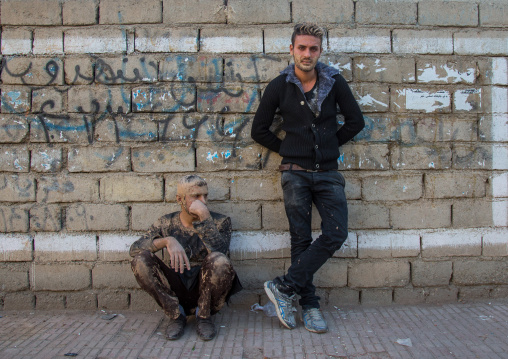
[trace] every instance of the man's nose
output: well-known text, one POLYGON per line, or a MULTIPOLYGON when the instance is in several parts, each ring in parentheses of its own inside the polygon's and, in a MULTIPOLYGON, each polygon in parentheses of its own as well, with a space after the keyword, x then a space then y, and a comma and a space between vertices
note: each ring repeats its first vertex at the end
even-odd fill
POLYGON ((206 204, 207 200, 207 199, 203 194, 201 197, 200 195, 198 199, 205 204, 206 204))

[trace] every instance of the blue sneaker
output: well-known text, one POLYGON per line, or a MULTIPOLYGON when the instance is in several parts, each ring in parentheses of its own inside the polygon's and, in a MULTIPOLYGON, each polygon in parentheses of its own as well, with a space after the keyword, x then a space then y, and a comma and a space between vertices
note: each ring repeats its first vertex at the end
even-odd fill
POLYGON ((306 329, 311 332, 318 333, 326 333, 328 330, 327 324, 325 320, 322 315, 321 311, 317 308, 310 308, 308 309, 302 309, 302 318, 306 329))
POLYGON ((296 323, 293 311, 293 305, 292 303, 295 298, 295 294, 289 296, 279 291, 273 281, 268 281, 264 283, 264 288, 267 295, 270 300, 274 305, 276 310, 277 315, 282 324, 289 329, 292 329, 296 327, 296 323))

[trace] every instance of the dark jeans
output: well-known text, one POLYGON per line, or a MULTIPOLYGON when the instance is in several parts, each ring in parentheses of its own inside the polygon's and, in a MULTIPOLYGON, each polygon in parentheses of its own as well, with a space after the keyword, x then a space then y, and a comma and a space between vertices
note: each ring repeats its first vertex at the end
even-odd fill
POLYGON ((290 287, 300 296, 300 306, 307 308, 312 307, 319 308, 319 298, 315 293, 315 287, 313 283, 313 276, 326 261, 340 248, 347 238, 348 234, 348 215, 346 198, 344 191, 345 181, 343 175, 336 171, 310 172, 289 170, 282 172, 281 182, 283 191, 285 207, 290 229, 291 241, 291 265, 286 275, 278 280, 290 287), (321 225, 322 234, 312 243, 311 224, 312 202, 316 205, 322 220, 321 225))

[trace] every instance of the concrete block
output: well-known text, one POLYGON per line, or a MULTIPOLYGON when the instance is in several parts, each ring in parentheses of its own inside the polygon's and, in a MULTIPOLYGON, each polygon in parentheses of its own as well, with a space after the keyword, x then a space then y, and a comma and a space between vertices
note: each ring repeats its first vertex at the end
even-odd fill
POLYGON ((341 155, 338 160, 338 166, 339 170, 389 170, 390 166, 389 161, 389 156, 390 152, 387 144, 371 144, 367 145, 363 144, 354 144, 350 143, 341 147, 341 155))
POLYGON ((440 59, 417 59, 417 83, 436 84, 466 84, 471 85, 475 83, 478 75, 475 61, 458 59, 454 61, 450 61, 449 58, 444 58, 440 59))
POLYGON ((267 259, 271 258, 278 259, 289 257, 290 243, 289 237, 286 233, 274 232, 268 232, 234 232, 232 236, 230 247, 231 256, 232 260, 244 261, 251 259, 267 259))
MULTIPOLYGON (((379 142, 400 141, 405 131, 409 131, 413 123, 410 121, 410 125, 406 125, 406 119, 401 119, 394 115, 387 113, 372 113, 374 114, 364 115, 365 126, 363 130, 353 138, 355 142, 368 142, 370 145, 374 142, 379 142)), ((415 142, 415 136, 412 132, 408 142, 415 142)))
POLYGON ((390 208, 391 228, 398 229, 433 228, 445 228, 451 226, 451 204, 447 202, 432 202, 421 201, 405 204, 395 205, 390 208))
POLYGON ((214 0, 203 2, 199 0, 193 0, 183 3, 178 0, 163 0, 163 22, 172 24, 175 23, 226 23, 226 8, 222 0, 214 0))
POLYGON ((165 203, 161 204, 156 203, 152 204, 133 204, 131 212, 132 222, 132 230, 145 231, 149 229, 149 228, 157 219, 166 214, 178 211, 180 210, 180 206, 175 203, 165 203))
POLYGON ((466 117, 451 116, 441 115, 437 118, 431 115, 420 116, 415 125, 416 133, 415 137, 407 142, 413 143, 418 141, 433 142, 449 142, 460 141, 475 142, 477 139, 478 126, 476 116, 466 117))
POLYGON ((37 197, 39 202, 48 203, 73 202, 79 201, 92 202, 99 199, 98 184, 98 179, 80 176, 65 176, 61 177, 51 176, 45 176, 38 179, 37 197))
POLYGON ((257 203, 248 203, 250 202, 240 203, 227 202, 223 203, 209 203, 209 210, 227 215, 231 218, 233 230, 257 230, 261 229, 261 206, 257 203))
POLYGON ((117 289, 113 291, 103 291, 98 293, 97 298, 98 308, 100 309, 119 310, 123 310, 128 309, 129 303, 129 294, 122 290, 118 291, 117 289))
POLYGON ((407 57, 356 57, 354 60, 354 68, 355 80, 363 82, 377 82, 400 83, 413 83, 416 81, 415 72, 415 59, 407 57))
POLYGON ((58 172, 61 170, 63 161, 62 154, 62 149, 60 148, 43 147, 36 150, 35 149, 31 151, 31 162, 30 160, 31 171, 38 172, 58 172))
POLYGON ((23 174, 19 175, 14 175, 2 174, 0 177, 0 198, 2 198, 2 202, 30 202, 35 201, 35 183, 34 179, 28 176, 23 174))
MULTIPOLYGON (((348 234, 348 238, 347 239, 339 250, 334 253, 333 257, 340 258, 357 258, 358 256, 358 239, 356 233, 349 232, 348 234)), ((320 233, 319 231, 319 233, 315 235, 313 233, 313 238, 317 237, 320 233)))
POLYGON ((347 280, 348 264, 343 259, 339 259, 331 258, 315 273, 313 282, 315 286, 324 288, 347 287, 347 280))
POLYGON ((280 176, 277 172, 275 175, 255 176, 233 176, 231 180, 231 199, 234 200, 282 200, 282 191, 280 183, 280 176))
POLYGON ((290 1, 264 0, 253 2, 246 0, 232 0, 227 2, 227 22, 233 24, 286 23, 291 22, 290 5, 290 1))
POLYGON ((362 289, 360 296, 362 305, 371 306, 383 306, 392 304, 393 290, 391 289, 362 289))
POLYGON ((118 87, 109 86, 109 87, 104 86, 87 87, 77 86, 75 87, 71 87, 68 92, 68 112, 73 113, 93 113, 110 112, 122 114, 130 112, 131 106, 131 100, 130 96, 125 96, 125 91, 118 87))
POLYGON ((34 257, 36 261, 41 262, 76 261, 95 261, 97 258, 97 245, 96 236, 91 234, 85 234, 81 235, 62 233, 37 233, 34 237, 34 257))
POLYGON ((32 49, 32 31, 24 28, 6 28, 2 30, 1 53, 4 55, 26 55, 31 53, 32 49))
POLYGON ((449 91, 445 90, 441 90, 414 88, 391 88, 391 108, 396 112, 406 112, 429 113, 451 113, 451 95, 449 91))
POLYGON ((390 102, 390 92, 388 86, 384 85, 372 84, 355 84, 350 87, 363 113, 364 112, 387 112, 389 108, 390 102))
POLYGON ((155 300, 146 292, 142 290, 137 290, 133 291, 130 291, 130 309, 137 311, 162 311, 161 307, 157 304, 155 300))
POLYGON ((242 85, 240 86, 226 85, 228 86, 216 86, 212 88, 198 88, 197 93, 197 108, 199 112, 213 112, 228 113, 232 112, 249 113, 254 113, 258 107, 260 99, 259 94, 259 86, 242 85))
POLYGON ((20 234, 8 234, 2 233, 0 236, 0 252, 4 262, 27 262, 32 261, 32 237, 28 235, 20 234))
POLYGON ((98 0, 66 0, 62 5, 62 9, 63 25, 92 25, 97 23, 98 5, 98 0))
POLYGON ((508 132, 507 128, 508 120, 508 115, 504 114, 494 114, 492 115, 487 115, 480 117, 478 129, 478 134, 479 140, 484 141, 494 141, 499 142, 508 140, 508 132))
POLYGON ((118 230, 127 230, 129 221, 128 216, 128 207, 118 204, 108 205, 110 204, 74 204, 67 207, 66 214, 66 226, 67 230, 72 231, 107 230, 107 231, 118 230))
POLYGON ((34 30, 33 37, 33 55, 57 54, 59 55, 63 54, 63 30, 56 28, 40 28, 34 30))
MULTIPOLYGON (((363 53, 386 54, 391 53, 391 40, 390 31, 387 29, 365 29, 334 29, 329 31, 329 51, 333 53, 363 53)), ((336 10, 334 10, 333 14, 337 14, 336 10)))
POLYGON ((265 281, 272 279, 283 274, 284 268, 282 261, 277 261, 265 259, 260 260, 253 260, 238 262, 234 261, 233 266, 242 283, 243 289, 255 289, 262 288, 265 281))
POLYGON ((340 73, 348 82, 352 81, 353 65, 351 57, 338 54, 331 54, 327 55, 322 55, 319 60, 325 64, 333 67, 340 71, 340 73))
POLYGON ((458 288, 450 287, 446 288, 430 288, 425 290, 426 297, 425 299, 426 303, 439 304, 456 302, 458 297, 458 288))
POLYGON ((492 203, 492 208, 493 218, 492 220, 495 227, 507 227, 508 225, 508 199, 503 199, 505 200, 494 200, 492 203))
POLYGON ((463 287, 459 288, 459 300, 462 301, 467 301, 472 300, 470 301, 475 301, 483 299, 489 299, 490 297, 490 293, 492 289, 491 287, 486 287, 480 286, 482 287, 463 287))
POLYGON ((140 288, 132 272, 130 263, 97 263, 92 270, 92 278, 93 288, 100 289, 135 288, 140 288))
POLYGON ((422 197, 423 185, 423 179, 421 175, 396 175, 394 176, 371 176, 362 179, 362 199, 368 201, 394 201, 415 200, 422 197))
POLYGON ((288 223, 283 201, 277 202, 267 202, 263 203, 262 208, 262 228, 266 230, 282 230, 287 231, 289 227, 289 221, 288 223))
POLYGON ((30 230, 37 232, 59 232, 62 228, 62 221, 61 210, 60 206, 56 205, 42 205, 38 204, 30 208, 30 230))
POLYGON ((491 188, 492 197, 495 198, 504 198, 508 197, 508 173, 504 172, 506 173, 497 173, 492 175, 489 180, 489 185, 491 188))
POLYGON ((31 110, 31 90, 27 87, 3 86, 2 89, 1 105, 1 109, 3 113, 25 114, 31 110))
POLYGON ((27 265, 2 265, 0 268, 0 290, 3 292, 14 292, 21 291, 29 289, 29 273, 27 265))
POLYGON ((158 26, 156 27, 140 27, 136 29, 134 44, 136 51, 145 53, 148 52, 181 52, 190 53, 198 51, 198 29, 188 28, 173 28, 158 26))
POLYGON ((28 172, 29 168, 29 152, 27 147, 21 146, 3 146, 3 153, 1 158, 0 156, 0 171, 4 172, 28 172))
MULTIPOLYGON (((98 243, 98 254, 99 260, 103 261, 114 262, 120 261, 131 260, 129 253, 130 246, 140 237, 136 235, 116 234, 109 234, 99 234, 98 243)), ((154 220, 152 223, 156 221, 154 220)))
POLYGON ((410 272, 409 263, 406 261, 381 261, 371 262, 364 261, 360 262, 352 263, 349 268, 348 279, 348 286, 355 288, 386 287, 403 287, 409 283, 410 272))
POLYGON ((93 124, 94 120, 93 115, 81 115, 55 116, 42 114, 31 119, 30 124, 30 141, 36 143, 72 143, 91 144, 93 141, 93 124))
POLYGON ((125 147, 72 147, 68 153, 68 168, 69 172, 95 172, 130 171, 130 150, 125 147))
POLYGON ((368 231, 370 232, 358 232, 358 258, 379 258, 402 257, 417 257, 420 253, 420 234, 409 231, 405 232, 368 231))
POLYGON ((449 146, 445 145, 433 144, 435 145, 429 146, 395 147, 391 154, 391 167, 397 170, 409 170, 418 169, 422 170, 427 169, 447 169, 451 168, 452 162, 452 152, 449 146))
POLYGON ((221 57, 212 57, 189 55, 178 55, 170 55, 164 58, 160 65, 159 79, 162 81, 189 82, 221 82, 223 74, 223 62, 221 57))
POLYGON ((176 85, 172 84, 161 87, 149 86, 137 87, 132 90, 132 103, 134 112, 177 112, 184 111, 186 112, 195 110, 196 88, 191 85, 176 85))
MULTIPOLYGON (((235 115, 228 115, 224 116, 224 119, 222 131, 217 131, 217 137, 221 136, 223 141, 245 144, 254 143, 250 135, 254 115, 238 114, 235 115)), ((202 139, 201 135, 204 131, 199 131, 198 139, 202 139)), ((207 140, 215 141, 214 140, 213 136, 208 136, 207 140)), ((207 130, 207 135, 209 132, 207 130)), ((217 117, 220 115, 216 115, 217 117)))
POLYGON ((274 53, 278 53, 289 54, 289 47, 291 43, 291 38, 293 31, 293 27, 284 27, 282 28, 266 28, 264 31, 264 46, 266 54, 274 53))
POLYGON ((302 0, 294 0, 292 3, 292 20, 296 23, 306 22, 327 23, 341 24, 346 23, 352 23, 354 14, 354 5, 351 1, 341 0, 337 1, 329 0, 318 0, 312 3, 302 0))
POLYGON ((358 175, 358 173, 353 173, 345 172, 347 173, 343 173, 343 175, 346 181, 345 191, 346 197, 349 200, 357 199, 361 199, 361 180, 358 175))
POLYGON ((452 32, 448 30, 425 30, 397 29, 392 32, 393 49, 393 53, 398 54, 452 54, 454 51, 454 41, 452 32))
POLYGON ((282 158, 278 153, 273 152, 266 148, 262 147, 261 150, 261 168, 264 170, 278 171, 279 165, 281 164, 282 158))
POLYGON ((163 200, 163 182, 162 178, 153 176, 117 176, 105 177, 100 180, 100 187, 101 199, 102 199, 108 202, 157 202, 163 200))
POLYGON ((492 145, 474 144, 475 145, 463 144, 454 145, 453 158, 453 168, 463 170, 477 170, 493 168, 494 150, 492 145))
POLYGON ((107 27, 101 27, 99 28, 90 28, 85 32, 79 28, 72 28, 64 31, 64 52, 67 54, 104 53, 122 53, 127 51, 127 34, 125 30, 121 28, 107 27))
POLYGON ((263 34, 261 29, 245 28, 206 28, 201 31, 200 42, 200 52, 221 53, 263 53, 263 34))
POLYGON ((432 261, 434 262, 419 261, 411 262, 412 284, 417 287, 446 286, 448 286, 452 277, 452 261, 432 261))
POLYGON ((469 230, 448 230, 425 233, 422 234, 422 257, 427 258, 457 256, 480 256, 481 254, 482 237, 480 232, 467 229, 469 230))
POLYGON ((508 297, 508 286, 502 286, 498 285, 494 288, 492 289, 490 294, 491 298, 504 298, 508 297))
POLYGON ((63 92, 53 88, 41 88, 43 89, 32 90, 32 113, 43 113, 47 114, 60 113, 64 111, 63 102, 63 92))
POLYGON ((38 310, 61 310, 65 309, 65 296, 63 293, 37 292, 35 296, 36 308, 38 310))
POLYGON ((96 293, 87 291, 83 291, 79 292, 66 292, 66 309, 75 310, 93 310, 97 309, 97 297, 96 293))
POLYGON ((0 232, 8 233, 9 232, 28 232, 29 226, 29 221, 28 210, 26 207, 14 206, 0 206, 0 232))
POLYGON ((22 310, 30 310, 34 309, 35 305, 35 298, 32 292, 16 292, 12 293, 7 293, 3 300, 4 305, 3 306, 3 310, 11 310, 15 311, 22 310))
MULTIPOLYGON (((506 58, 498 57, 488 58, 482 59, 477 62, 478 67, 478 71, 480 78, 479 80, 481 84, 490 85, 504 85, 508 84, 508 80, 507 76, 508 70, 508 61, 506 58)), ((505 92, 503 88, 498 87, 495 89, 505 92)))
POLYGON ((393 295, 393 303, 398 304, 411 305, 423 303, 425 300, 425 290, 421 288, 395 288, 393 295))
POLYGON ((132 149, 132 170, 135 172, 144 172, 148 173, 159 172, 163 173, 172 172, 191 172, 195 170, 195 149, 191 146, 158 145, 154 146, 137 147, 132 149))
MULTIPOLYGON (((224 174, 210 173, 195 173, 206 181, 208 186, 208 201, 224 201, 230 199, 230 187, 232 183, 229 176, 229 173, 224 174)), ((184 176, 181 174, 167 174, 165 177, 165 202, 176 202, 177 186, 177 182, 184 176)))
POLYGON ((492 201, 484 199, 466 199, 462 200, 458 200, 454 201, 452 210, 453 226, 455 228, 473 228, 488 227, 493 225, 493 212, 492 201))
POLYGON ((196 149, 197 169, 201 172, 215 171, 232 170, 256 170, 261 168, 261 160, 262 146, 257 144, 247 145, 244 147, 236 148, 239 146, 229 143, 216 144, 212 143, 202 145, 196 149))
POLYGON ((486 193, 486 185, 487 179, 484 174, 475 172, 468 172, 461 171, 457 172, 437 173, 427 173, 424 180, 425 192, 425 198, 462 198, 485 197, 486 193))
POLYGON ((481 99, 482 95, 482 89, 474 88, 469 88, 467 89, 462 89, 454 91, 453 112, 458 113, 474 113, 483 112, 481 99))
POLYGON ((491 256, 495 257, 500 256, 508 256, 508 229, 492 229, 483 234, 482 241, 482 256, 491 256))
POLYGON ((288 65, 287 61, 272 57, 257 57, 253 56, 251 57, 238 57, 226 59, 225 63, 224 80, 228 82, 268 82, 278 76, 280 71, 288 65))
POLYGON ((221 140, 214 138, 219 130, 208 125, 208 122, 220 123, 221 119, 217 118, 215 122, 213 118, 203 117, 196 113, 172 113, 163 115, 161 114, 151 115, 153 120, 157 122, 158 126, 159 138, 160 142, 166 142, 185 141, 181 144, 187 145, 186 141, 197 140, 199 136, 200 132, 206 131, 206 135, 211 139, 219 141, 221 140))
POLYGON ((470 260, 455 261, 453 267, 454 272, 453 279, 454 284, 461 285, 475 285, 508 284, 508 263, 505 261, 483 261, 475 259, 470 260))
POLYGON ((264 299, 268 300, 267 296, 262 294, 264 294, 264 290, 262 289, 248 290, 243 290, 230 298, 230 302, 228 304, 228 309, 230 306, 234 310, 250 310, 252 303, 261 303, 261 295, 264 299))
POLYGON ((433 26, 478 26, 478 5, 475 3, 471 3, 460 1, 448 1, 444 3, 440 1, 423 1, 418 3, 418 21, 420 25, 433 26))
POLYGON ((148 55, 133 55, 114 58, 100 58, 96 60, 95 67, 95 81, 99 83, 108 85, 122 83, 156 82, 158 77, 158 63, 155 57, 148 55))
POLYGON ((454 50, 455 54, 460 55, 504 56, 508 55, 508 43, 506 42, 507 32, 505 31, 489 31, 465 30, 463 31, 454 33, 454 50))
POLYGON ((151 119, 147 119, 132 117, 124 117, 121 115, 114 118, 107 118, 97 123, 94 130, 95 134, 95 140, 102 142, 152 142, 157 140, 158 134, 158 124, 151 119))
POLYGON ((390 227, 389 214, 389 210, 386 206, 378 204, 367 204, 360 201, 348 201, 348 212, 349 228, 354 229, 373 229, 388 228, 390 227))
MULTIPOLYGON (((354 289, 346 288, 332 288, 329 293, 329 297, 328 302, 330 306, 339 307, 353 305, 359 305, 360 291, 354 289)), ((341 309, 336 309, 339 310, 341 309)))
POLYGON ((356 4, 356 22, 363 24, 367 24, 412 25, 416 24, 417 18, 417 2, 384 1, 368 0, 366 1, 361 1, 356 4))
POLYGON ((84 85, 91 84, 94 79, 94 67, 95 60, 90 57, 69 57, 64 60, 65 83, 71 85, 84 85))
POLYGON ((162 23, 162 2, 159 0, 151 0, 140 2, 133 0, 125 0, 121 1, 113 0, 100 0, 99 19, 99 24, 124 24, 147 23, 162 23))
POLYGON ((82 264, 34 264, 31 269, 31 288, 36 291, 74 291, 86 289, 90 287, 91 281, 90 269, 88 265, 82 264))
POLYGON ((1 5, 1 21, 2 25, 60 25, 62 24, 60 1, 58 0, 47 0, 43 2, 35 0, 15 1, 17 0, 4 0, 1 5))
POLYGON ((27 134, 29 129, 28 124, 28 118, 24 118, 17 115, 2 114, 0 117, 0 143, 18 143, 23 141, 27 134))
POLYGON ((504 3, 479 3, 480 15, 480 26, 485 27, 506 27, 508 24, 508 4, 504 3))

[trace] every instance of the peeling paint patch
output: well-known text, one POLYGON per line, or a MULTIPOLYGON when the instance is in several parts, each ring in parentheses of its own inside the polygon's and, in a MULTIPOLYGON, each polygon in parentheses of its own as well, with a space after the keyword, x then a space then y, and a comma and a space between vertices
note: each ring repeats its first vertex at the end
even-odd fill
POLYGON ((448 108, 450 106, 451 100, 449 92, 442 90, 434 92, 429 92, 418 89, 405 89, 406 101, 406 109, 411 110, 422 110, 428 113, 437 111, 436 110, 448 108))

